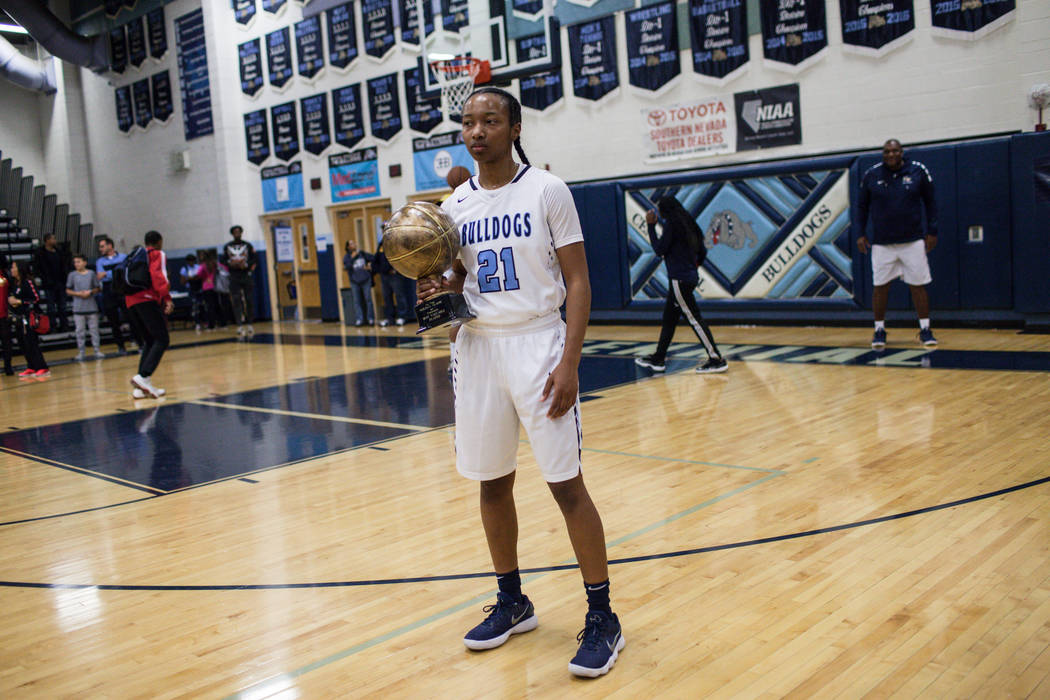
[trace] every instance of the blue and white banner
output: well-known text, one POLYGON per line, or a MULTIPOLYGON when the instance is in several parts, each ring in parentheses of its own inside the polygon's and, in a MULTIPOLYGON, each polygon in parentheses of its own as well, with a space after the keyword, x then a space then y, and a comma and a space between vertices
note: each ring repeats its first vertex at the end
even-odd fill
POLYGON ((839 0, 843 40, 843 48, 847 50, 879 57, 906 43, 915 27, 913 0, 839 0))
POLYGON ((106 17, 115 18, 119 14, 122 8, 122 0, 103 0, 103 6, 106 17))
POLYGON ((151 87, 154 118, 162 123, 167 123, 173 114, 173 97, 169 72, 165 69, 151 76, 151 87))
POLYGON ((314 15, 294 24, 298 67, 298 74, 310 82, 321 72, 324 67, 324 53, 320 19, 319 15, 314 15))
POLYGON ((377 197, 381 196, 378 167, 377 152, 375 148, 367 148, 343 154, 337 154, 329 157, 329 167, 331 196, 334 203, 377 197))
POLYGON ((423 133, 429 133, 443 121, 440 98, 430 100, 422 98, 422 80, 420 66, 406 70, 403 74, 409 126, 412 130, 423 133))
POLYGON ((625 12, 625 24, 629 85, 649 91, 659 92, 668 86, 680 73, 680 63, 676 11, 673 0, 625 12))
POLYGON ((458 33, 460 29, 469 25, 469 0, 441 0, 442 28, 448 32, 458 33))
POLYGON ((131 65, 135 67, 140 67, 144 62, 147 56, 146 38, 143 19, 142 17, 137 17, 126 24, 127 31, 128 53, 128 60, 131 65))
POLYGON ((123 73, 127 66, 127 41, 125 27, 123 25, 109 30, 110 66, 110 71, 117 73, 123 73))
POLYGON ((287 5, 287 0, 262 0, 262 9, 269 14, 276 16, 280 14, 287 5))
POLYGON ((737 141, 737 150, 742 151, 798 144, 802 143, 799 85, 796 83, 751 91, 741 92, 734 95, 737 141))
POLYGON ((255 17, 256 13, 256 0, 231 0, 232 6, 237 24, 244 28, 251 24, 255 17))
POLYGON ((149 51, 150 57, 160 60, 166 53, 168 48, 164 8, 161 6, 147 13, 146 17, 147 21, 147 28, 149 51))
MULTIPOLYGON (((416 0, 400 0, 400 34, 401 42, 411 48, 418 48, 420 44, 420 34, 418 12, 418 6, 416 0)), ((432 4, 431 0, 423 0, 424 14, 424 29, 426 38, 431 36, 435 29, 435 22, 432 4)))
POLYGON ((614 17, 610 15, 594 21, 568 27, 568 34, 574 95, 579 98, 595 102, 613 93, 619 86, 617 68, 615 26, 614 17))
POLYGON ((353 12, 353 1, 327 9, 328 59, 329 64, 340 70, 346 69, 358 56, 355 16, 353 12))
MULTIPOLYGON (((543 111, 562 100, 564 93, 564 88, 560 66, 558 69, 534 74, 519 79, 520 102, 524 108, 543 111)), ((545 35, 541 34, 516 39, 517 61, 522 62, 545 57, 547 53, 545 35)))
POLYGON ((825 0, 759 0, 765 62, 770 66, 791 72, 798 72, 808 67, 815 61, 823 57, 827 44, 825 0))
POLYGON ((268 212, 292 209, 302 208, 305 204, 303 187, 302 170, 300 161, 285 165, 281 165, 265 168, 261 172, 261 177, 264 211, 268 212))
POLYGON ((535 21, 540 18, 543 8, 543 0, 511 0, 513 15, 518 18, 529 21, 535 21))
POLYGON ((693 69, 696 76, 718 84, 723 84, 741 75, 749 60, 747 7, 744 0, 689 0, 689 25, 692 48, 693 69))
POLYGON ((269 81, 272 87, 282 88, 292 79, 293 71, 289 28, 285 27, 266 34, 267 61, 269 76, 269 81))
POLYGON ((395 45, 395 33, 393 0, 362 0, 361 5, 363 38, 365 46, 365 54, 381 61, 395 45))
POLYGON ((365 131, 364 126, 363 108, 360 97, 361 91, 361 83, 356 83, 332 91, 333 115, 335 138, 335 142, 349 149, 354 146, 363 139, 365 131))
POLYGON ((296 103, 293 101, 271 107, 271 115, 274 149, 274 155, 281 160, 289 161, 299 153, 300 149, 296 111, 296 103))
POLYGON ((131 91, 131 85, 115 88, 116 118, 119 130, 125 134, 129 133, 134 123, 134 118, 131 91))
POLYGON ((416 191, 444 189, 448 187, 446 179, 449 171, 456 166, 463 166, 473 173, 476 169, 474 161, 462 140, 462 130, 457 130, 424 138, 413 139, 413 160, 416 191))
POLYGON ((244 114, 244 124, 247 160, 258 167, 270 157, 270 145, 267 116, 265 108, 244 114))
POLYGON ((327 93, 322 92, 316 95, 301 98, 300 103, 302 116, 303 148, 309 153, 318 157, 331 143, 331 136, 327 102, 327 93))
POLYGON ((204 26, 203 11, 198 9, 176 18, 174 22, 174 29, 185 138, 189 140, 214 133, 214 124, 210 96, 210 87, 204 26))
POLYGON ((397 82, 397 72, 367 80, 368 101, 370 118, 370 130, 373 137, 385 141, 390 141, 402 130, 402 122, 397 82))
POLYGON ((976 40, 1000 28, 1013 19, 1016 13, 1016 0, 931 0, 933 34, 957 39, 976 40))
POLYGON ((145 78, 135 81, 132 85, 132 99, 134 107, 135 117, 135 125, 144 130, 147 129, 153 119, 150 86, 150 82, 149 78, 145 78))
POLYGON ((256 96, 264 85, 264 79, 261 55, 261 47, 259 37, 238 45, 238 51, 239 69, 242 92, 251 97, 256 96))

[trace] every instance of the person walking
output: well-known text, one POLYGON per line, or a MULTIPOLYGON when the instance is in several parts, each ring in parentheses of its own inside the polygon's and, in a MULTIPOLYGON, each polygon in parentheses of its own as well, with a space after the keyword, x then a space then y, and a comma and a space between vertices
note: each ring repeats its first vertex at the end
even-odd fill
POLYGON ((674 196, 663 196, 657 202, 660 216, 652 209, 646 213, 648 233, 653 250, 664 259, 670 286, 664 305, 661 332, 655 353, 635 359, 636 364, 658 372, 664 372, 666 355, 680 318, 684 315, 708 354, 708 361, 696 367, 696 372, 704 374, 726 372, 729 364, 722 356, 707 323, 703 320, 694 295, 699 279, 697 269, 706 257, 702 232, 693 217, 674 196))
POLYGON ((163 238, 159 232, 151 230, 144 235, 144 245, 147 250, 150 287, 130 293, 125 298, 131 322, 144 340, 137 373, 130 380, 133 387, 132 396, 137 399, 149 397, 160 398, 166 391, 153 385, 151 378, 170 342, 166 317, 175 308, 170 294, 170 285, 167 275, 166 258, 162 250, 163 238))
POLYGON ((890 282, 899 277, 909 286, 919 325, 919 341, 926 346, 937 346, 937 341, 930 326, 929 300, 926 286, 932 282, 927 256, 936 246, 938 230, 936 201, 932 177, 922 162, 904 159, 901 143, 896 139, 888 139, 882 148, 882 162, 871 167, 862 176, 858 201, 858 250, 863 254, 871 253, 873 293, 872 298, 874 330, 871 346, 875 351, 885 348, 887 340, 885 322, 890 282), (870 241, 865 233, 870 213, 872 236, 870 241))
POLYGON ((83 254, 76 254, 74 258, 74 270, 67 275, 66 292, 73 300, 73 313, 75 328, 75 334, 78 351, 75 361, 83 361, 85 356, 86 337, 89 331, 95 358, 100 360, 104 355, 100 349, 99 318, 98 307, 94 298, 101 286, 97 276, 87 268, 87 259, 83 254))
POLYGON ((251 337, 254 333, 254 286, 253 275, 257 262, 257 255, 251 243, 242 240, 243 228, 236 224, 229 229, 233 240, 224 244, 221 261, 229 271, 229 292, 232 298, 235 317, 238 324, 238 335, 243 338, 251 337))
POLYGON ((442 205, 461 231, 461 250, 450 275, 418 282, 421 301, 445 289, 463 293, 476 319, 460 327, 453 358, 457 469, 463 476, 480 482, 481 517, 499 588, 495 604, 485 607, 488 617, 464 636, 464 645, 477 651, 501 646, 511 635, 536 629, 538 621, 533 602, 522 592, 517 549, 518 521, 513 491, 520 425, 524 425, 541 472, 562 513, 582 575, 588 606, 577 650, 568 667, 574 675, 595 677, 609 672, 625 644, 618 616, 611 610, 608 565, 602 521, 582 479, 578 367, 590 308, 590 288, 581 226, 571 193, 562 180, 529 164, 520 143, 521 105, 513 95, 501 89, 484 87, 468 96, 462 114, 462 139, 478 165, 478 176, 465 182, 442 205), (504 222, 499 236, 491 228, 490 222, 504 222), (523 162, 514 161, 512 148, 523 162), (559 308, 565 303, 565 322, 559 308))

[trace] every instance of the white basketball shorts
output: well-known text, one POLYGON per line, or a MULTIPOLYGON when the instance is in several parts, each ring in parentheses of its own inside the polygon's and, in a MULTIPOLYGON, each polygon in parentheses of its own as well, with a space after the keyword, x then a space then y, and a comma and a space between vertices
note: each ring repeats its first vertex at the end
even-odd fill
POLYGON ((565 323, 556 314, 524 331, 516 330, 513 334, 467 324, 461 327, 452 359, 456 422, 455 445, 458 471, 466 478, 480 481, 497 479, 516 471, 519 442, 519 426, 524 426, 535 458, 546 481, 554 483, 572 479, 580 473, 582 440, 579 396, 573 408, 557 420, 547 417, 551 399, 542 400, 543 390, 548 377, 562 357, 565 335, 565 323))
POLYGON ((907 285, 918 286, 929 284, 932 280, 928 263, 924 239, 906 243, 883 245, 872 245, 873 285, 878 286, 888 284, 899 276, 907 285))

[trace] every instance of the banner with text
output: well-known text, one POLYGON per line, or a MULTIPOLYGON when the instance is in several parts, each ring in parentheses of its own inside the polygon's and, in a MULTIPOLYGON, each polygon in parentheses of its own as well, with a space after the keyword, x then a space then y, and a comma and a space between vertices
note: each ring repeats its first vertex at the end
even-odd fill
POLYGON ((331 194, 332 201, 336 203, 380 196, 380 189, 377 154, 377 148, 371 147, 347 153, 333 155, 329 157, 329 167, 331 194))
POLYGON ((905 43, 915 26, 913 0, 840 0, 840 10, 844 48, 851 51, 877 56, 881 56, 905 43))
POLYGON ((568 33, 573 90, 576 97, 596 102, 613 93, 619 86, 617 67, 615 25, 614 17, 610 15, 594 21, 568 27, 568 33))
POLYGON ((327 101, 327 93, 320 93, 316 95, 301 98, 300 103, 302 121, 303 147, 307 152, 318 157, 331 143, 331 135, 327 101))
POLYGON ((1016 13, 1016 0, 931 0, 933 34, 952 38, 970 40, 976 40, 1000 28, 1013 19, 1016 13))
POLYGON ((147 56, 146 35, 145 35, 143 18, 137 17, 126 24, 128 48, 128 60, 131 65, 135 67, 141 67, 147 56))
POLYGON ((185 138, 189 140, 214 133, 214 125, 210 94, 210 86, 204 23, 202 9, 198 9, 174 19, 174 29, 185 138))
POLYGON ((266 212, 300 208, 304 206, 304 195, 301 162, 295 162, 285 165, 281 165, 265 168, 261 172, 261 178, 264 208, 266 212))
POLYGON ((723 83, 738 77, 749 60, 748 32, 746 3, 742 0, 689 0, 689 24, 694 74, 702 78, 708 78, 717 83, 723 83))
POLYGON ((251 97, 256 96, 264 85, 264 78, 261 57, 261 47, 259 37, 238 45, 239 72, 242 92, 251 97))
POLYGON ((291 79, 293 75, 292 58, 289 44, 290 40, 289 28, 285 27, 266 34, 266 44, 269 81, 273 88, 283 88, 291 79))
POLYGON ((625 12, 626 49, 627 53, 629 85, 658 93, 681 74, 680 64, 676 8, 675 2, 664 2, 625 12))
POLYGON ((456 33, 469 24, 469 0, 441 0, 442 27, 446 31, 456 33))
MULTIPOLYGON (((560 68, 535 74, 519 79, 520 101, 523 107, 539 111, 543 111, 562 100, 565 92, 560 68)), ((516 39, 517 61, 522 62, 547 56, 546 42, 544 33, 516 39)))
POLYGON ((776 67, 793 72, 801 71, 823 56, 827 45, 826 13, 824 0, 759 0, 765 61, 776 67))
POLYGON ((462 130, 457 130, 424 138, 413 138, 413 160, 416 191, 443 189, 448 187, 446 177, 453 166, 463 166, 473 173, 475 169, 474 161, 462 140, 462 130))
MULTIPOLYGON (((418 6, 415 0, 400 0, 400 36, 403 44, 418 47, 420 43, 420 34, 418 12, 418 6)), ((422 2, 424 9, 424 29, 426 37, 430 37, 435 29, 435 22, 432 3, 428 0, 422 2)))
POLYGON ((288 161, 299 153, 300 147, 296 109, 296 103, 293 101, 271 107, 271 117, 274 147, 273 151, 275 156, 281 160, 288 161))
POLYGON ((736 146, 737 151, 753 150, 772 147, 798 144, 802 143, 799 87, 797 83, 751 91, 742 92, 734 94, 737 139, 736 146))
POLYGON ((173 97, 169 72, 165 69, 151 76, 151 85, 153 109, 154 118, 162 123, 167 123, 173 114, 173 97))
POLYGON ((376 59, 382 60, 395 45, 394 9, 392 0, 362 0, 361 7, 363 36, 366 54, 376 59))
POLYGON ((364 121, 362 105, 360 100, 361 84, 355 83, 332 91, 333 115, 335 138, 335 142, 349 149, 356 145, 364 136, 364 121))
POLYGON ((147 17, 149 53, 152 58, 157 59, 161 59, 166 53, 168 48, 164 8, 161 6, 149 12, 146 17, 147 17))
POLYGON ((647 163, 655 163, 708 156, 734 152, 737 139, 731 96, 720 96, 666 106, 641 110, 644 130, 643 145, 647 163))
POLYGON ((299 75, 308 81, 312 81, 324 68, 324 53, 320 20, 320 16, 314 15, 294 24, 298 70, 299 75))
POLYGON ((440 102, 440 97, 429 100, 422 97, 421 63, 416 67, 404 71, 403 75, 409 126, 412 130, 423 133, 429 133, 443 121, 440 102))
POLYGON ((370 130, 373 137, 381 140, 388 141, 395 137, 402 129, 402 122, 397 82, 397 72, 367 80, 367 88, 370 119, 370 130))
POLYGON ((270 145, 267 116, 265 108, 244 115, 244 123, 247 160, 257 166, 261 165, 270 155, 270 145))
POLYGON ((340 70, 345 70, 358 56, 355 16, 353 12, 353 2, 349 2, 329 9, 325 13, 327 17, 328 51, 328 60, 329 64, 340 70))

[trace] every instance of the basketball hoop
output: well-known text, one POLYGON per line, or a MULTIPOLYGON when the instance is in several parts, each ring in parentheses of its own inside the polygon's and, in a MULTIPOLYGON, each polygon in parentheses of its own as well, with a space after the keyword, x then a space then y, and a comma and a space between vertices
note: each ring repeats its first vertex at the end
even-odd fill
POLYGON ((430 62, 441 90, 443 111, 450 116, 460 115, 465 102, 473 90, 476 84, 488 82, 491 78, 489 61, 468 56, 457 56, 449 59, 436 60, 430 62))

